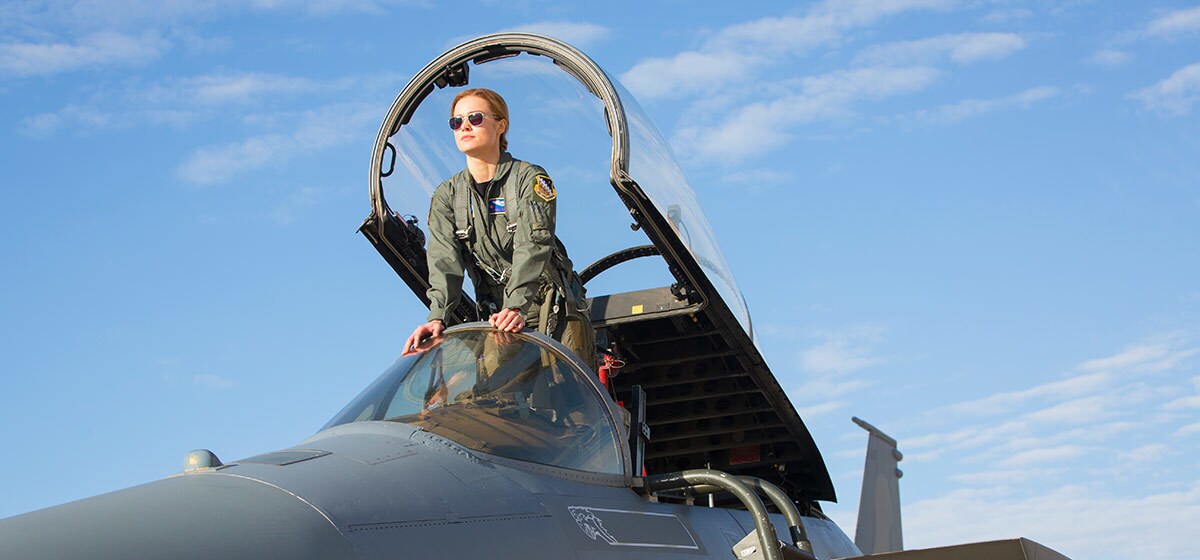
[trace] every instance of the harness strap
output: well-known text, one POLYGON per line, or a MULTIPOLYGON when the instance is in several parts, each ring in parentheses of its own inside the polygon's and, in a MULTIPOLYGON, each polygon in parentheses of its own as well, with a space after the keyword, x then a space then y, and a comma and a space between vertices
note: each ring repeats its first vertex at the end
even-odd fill
POLYGON ((453 205, 455 225, 455 237, 461 241, 468 242, 471 240, 472 228, 470 218, 472 202, 468 189, 456 187, 452 183, 453 191, 453 205))
MULTIPOLYGON (((472 223, 475 210, 475 201, 469 186, 458 185, 453 187, 455 236, 467 249, 475 261, 475 265, 499 285, 504 285, 510 277, 512 268, 507 268, 502 271, 498 271, 483 260, 475 250, 474 228, 472 223)), ((515 231, 515 223, 510 223, 509 227, 510 231, 515 231)))

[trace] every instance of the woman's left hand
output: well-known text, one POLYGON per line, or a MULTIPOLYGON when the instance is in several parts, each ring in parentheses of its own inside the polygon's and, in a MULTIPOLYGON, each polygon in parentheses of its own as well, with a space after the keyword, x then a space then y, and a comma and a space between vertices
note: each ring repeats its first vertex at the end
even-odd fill
POLYGON ((518 309, 504 309, 490 316, 489 321, 491 326, 502 331, 513 332, 520 332, 526 325, 526 321, 523 312, 518 309))

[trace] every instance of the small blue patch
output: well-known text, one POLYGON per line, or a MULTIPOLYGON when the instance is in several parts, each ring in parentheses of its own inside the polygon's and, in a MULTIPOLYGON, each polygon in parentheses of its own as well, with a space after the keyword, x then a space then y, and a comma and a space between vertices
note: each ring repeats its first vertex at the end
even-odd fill
POLYGON ((489 214, 502 214, 506 212, 506 202, 504 198, 494 198, 489 200, 489 214))

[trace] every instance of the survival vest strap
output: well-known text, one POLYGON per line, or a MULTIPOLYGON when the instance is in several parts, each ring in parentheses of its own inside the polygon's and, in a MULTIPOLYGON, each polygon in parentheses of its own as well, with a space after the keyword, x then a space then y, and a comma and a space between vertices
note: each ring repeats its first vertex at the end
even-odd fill
MULTIPOLYGON (((475 198, 471 194, 474 189, 471 185, 456 184, 452 183, 455 236, 471 254, 476 266, 491 278, 497 285, 504 286, 511 275, 511 266, 500 272, 483 260, 475 250, 477 230, 472 223, 474 212, 475 198)), ((565 249, 555 235, 551 252, 551 266, 556 270, 543 273, 554 287, 553 294, 547 294, 547 301, 553 300, 551 311, 557 316, 560 305, 565 305, 568 312, 587 308, 569 296, 575 291, 569 289, 573 281, 578 282, 577 276, 565 264, 565 249)), ((519 182, 506 176, 503 185, 503 195, 505 199, 505 213, 509 220, 507 228, 510 234, 516 232, 519 200, 519 182), (513 213, 507 212, 511 208, 513 213)), ((509 168, 508 174, 517 173, 516 169, 509 168)))
MULTIPOLYGON (((476 265, 499 285, 504 286, 511 274, 511 267, 498 271, 483 260, 475 250, 475 229, 471 221, 474 214, 475 197, 471 196, 472 186, 452 183, 454 199, 453 203, 455 226, 455 237, 464 244, 474 259, 476 265)), ((518 199, 517 182, 509 180, 505 177, 503 192, 505 199, 505 214, 509 216, 508 233, 515 233, 517 226, 515 218, 516 214, 508 214, 509 204, 515 204, 518 199)), ((509 173, 514 172, 510 169, 509 173)))

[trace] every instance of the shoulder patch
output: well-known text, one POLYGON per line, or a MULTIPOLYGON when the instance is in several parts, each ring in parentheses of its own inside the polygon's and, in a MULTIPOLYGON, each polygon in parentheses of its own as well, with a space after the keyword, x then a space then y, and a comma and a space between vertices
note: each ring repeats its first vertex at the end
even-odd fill
POLYGON ((545 201, 548 202, 553 201, 556 197, 556 192, 551 179, 546 175, 540 174, 535 176, 534 181, 534 190, 537 195, 545 201))

